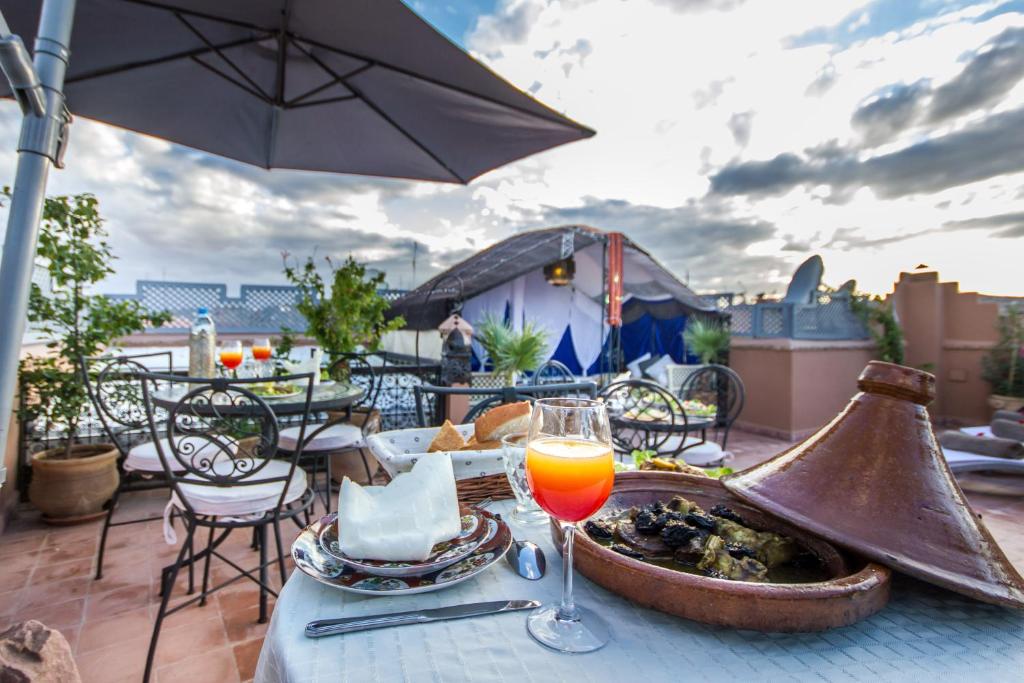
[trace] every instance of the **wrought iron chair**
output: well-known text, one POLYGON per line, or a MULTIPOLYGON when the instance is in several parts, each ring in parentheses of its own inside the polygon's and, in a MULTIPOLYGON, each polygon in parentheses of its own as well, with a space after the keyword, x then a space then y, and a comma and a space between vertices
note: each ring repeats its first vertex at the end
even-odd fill
POLYGON ((538 367, 533 374, 531 381, 533 385, 572 383, 577 382, 577 378, 567 366, 559 361, 553 359, 549 359, 538 367))
MULTIPOLYGON (((139 354, 80 358, 79 363, 88 396, 104 432, 119 452, 118 467, 120 484, 108 504, 97 554, 96 580, 102 579, 106 543, 110 528, 159 520, 159 515, 113 521, 122 494, 170 487, 153 441, 149 440, 145 406, 139 373, 154 371, 170 373, 172 369, 172 352, 155 352, 139 354)), ((189 563, 189 593, 193 592, 193 570, 189 563)))
MULTIPOLYGON (((361 387, 364 395, 344 413, 329 412, 325 422, 311 427, 302 448, 303 458, 299 463, 310 470, 317 491, 327 513, 331 513, 332 491, 332 457, 336 454, 352 450, 359 451, 369 484, 372 480, 372 474, 365 450, 365 437, 380 431, 380 415, 375 409, 377 398, 381 385, 374 367, 367 359, 370 354, 340 353, 328 369, 328 374, 334 381, 348 381, 361 387), (324 486, 320 488, 318 481, 321 464, 326 476, 324 486)), ((278 443, 279 449, 286 454, 294 452, 299 444, 300 431, 297 426, 281 430, 278 443)))
POLYGON ((696 400, 707 405, 716 407, 714 425, 716 441, 721 434, 720 448, 725 449, 731 427, 742 411, 745 403, 745 390, 742 380, 736 372, 726 366, 718 365, 708 365, 692 373, 680 387, 679 398, 684 401, 696 400))
POLYGON ((249 390, 249 384, 265 381, 259 378, 239 379, 177 377, 148 373, 140 374, 148 424, 154 438, 161 463, 172 488, 171 505, 179 511, 186 524, 186 538, 172 566, 162 579, 162 598, 149 644, 144 680, 149 680, 162 623, 166 617, 196 602, 204 605, 208 595, 244 577, 260 586, 259 623, 266 622, 268 595, 278 595, 268 582, 268 567, 278 564, 282 586, 287 578, 280 522, 306 513, 316 496, 308 484, 306 473, 297 467, 312 398, 313 374, 284 376, 280 380, 305 386, 305 408, 299 428, 298 447, 288 460, 277 459, 279 427, 274 411, 264 400, 249 390), (168 609, 170 594, 192 539, 201 527, 208 530, 201 594, 168 609), (215 549, 235 529, 253 529, 258 541, 259 566, 248 571, 215 549), (167 440, 158 440, 158 419, 154 393, 159 385, 169 382, 185 384, 185 393, 166 408, 167 440), (240 573, 215 587, 209 587, 211 557, 216 557, 240 573), (267 560, 267 527, 272 525, 278 557, 267 560))
POLYGON ((491 408, 497 405, 525 400, 530 402, 538 398, 561 396, 587 398, 596 398, 597 386, 592 382, 575 382, 570 383, 531 385, 495 388, 445 387, 429 385, 415 386, 417 420, 420 427, 436 426, 444 422, 445 416, 444 405, 446 396, 460 395, 467 396, 483 396, 484 398, 471 407, 463 419, 463 423, 471 422, 491 408), (432 408, 428 418, 427 408, 432 408))
POLYGON ((612 383, 602 388, 598 395, 606 404, 611 425, 613 446, 618 453, 629 456, 634 450, 651 451, 664 456, 676 456, 681 452, 688 429, 688 420, 677 399, 657 383, 638 379, 630 379, 612 383))

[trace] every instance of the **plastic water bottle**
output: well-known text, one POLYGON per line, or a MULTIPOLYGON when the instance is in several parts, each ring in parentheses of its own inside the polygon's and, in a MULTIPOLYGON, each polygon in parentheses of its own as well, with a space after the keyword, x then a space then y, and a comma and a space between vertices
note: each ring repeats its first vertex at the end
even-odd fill
POLYGON ((206 307, 198 307, 197 314, 190 329, 189 340, 189 375, 193 377, 213 377, 215 366, 216 338, 215 325, 206 307))

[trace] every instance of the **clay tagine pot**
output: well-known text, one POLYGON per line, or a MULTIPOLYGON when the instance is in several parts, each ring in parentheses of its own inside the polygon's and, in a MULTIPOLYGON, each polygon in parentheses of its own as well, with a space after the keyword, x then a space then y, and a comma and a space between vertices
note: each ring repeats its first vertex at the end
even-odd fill
POLYGON ((986 602, 1024 608, 1024 580, 1007 559, 980 519, 970 508, 946 464, 933 433, 925 406, 935 398, 935 377, 928 373, 902 366, 872 360, 858 378, 859 392, 838 416, 805 441, 762 464, 721 480, 733 494, 802 528, 899 571, 986 602))

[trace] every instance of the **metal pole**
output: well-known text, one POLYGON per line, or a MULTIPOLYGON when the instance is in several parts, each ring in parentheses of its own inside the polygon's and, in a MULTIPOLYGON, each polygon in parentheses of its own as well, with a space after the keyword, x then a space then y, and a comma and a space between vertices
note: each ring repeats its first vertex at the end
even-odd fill
POLYGON ((35 44, 34 65, 45 94, 46 112, 44 116, 26 115, 23 120, 18 149, 18 162, 0 268, 0 464, 4 461, 23 335, 26 321, 26 312, 48 173, 51 163, 58 163, 66 121, 63 88, 69 53, 68 49, 76 0, 44 0, 35 44))

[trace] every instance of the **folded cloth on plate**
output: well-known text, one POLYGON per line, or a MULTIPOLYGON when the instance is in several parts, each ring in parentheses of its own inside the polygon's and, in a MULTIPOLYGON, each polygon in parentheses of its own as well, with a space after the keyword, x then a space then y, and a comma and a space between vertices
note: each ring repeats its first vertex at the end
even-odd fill
POLYGON ((1019 422, 1002 419, 994 419, 991 424, 991 429, 994 436, 1006 439, 1014 440, 1020 442, 1024 442, 1024 424, 1019 422))
POLYGON ((340 550, 349 558, 391 561, 422 561, 428 558, 434 545, 457 536, 461 530, 461 519, 451 459, 447 454, 438 453, 422 456, 409 472, 399 475, 385 487, 362 487, 345 477, 339 495, 338 530, 340 550))
POLYGON ((994 457, 1009 459, 1024 459, 1024 445, 1019 441, 996 437, 980 437, 956 431, 944 431, 938 435, 939 444, 945 449, 964 451, 994 457))
POLYGON ((993 415, 992 420, 1008 420, 1012 422, 1024 424, 1024 413, 1007 410, 997 410, 993 415))

